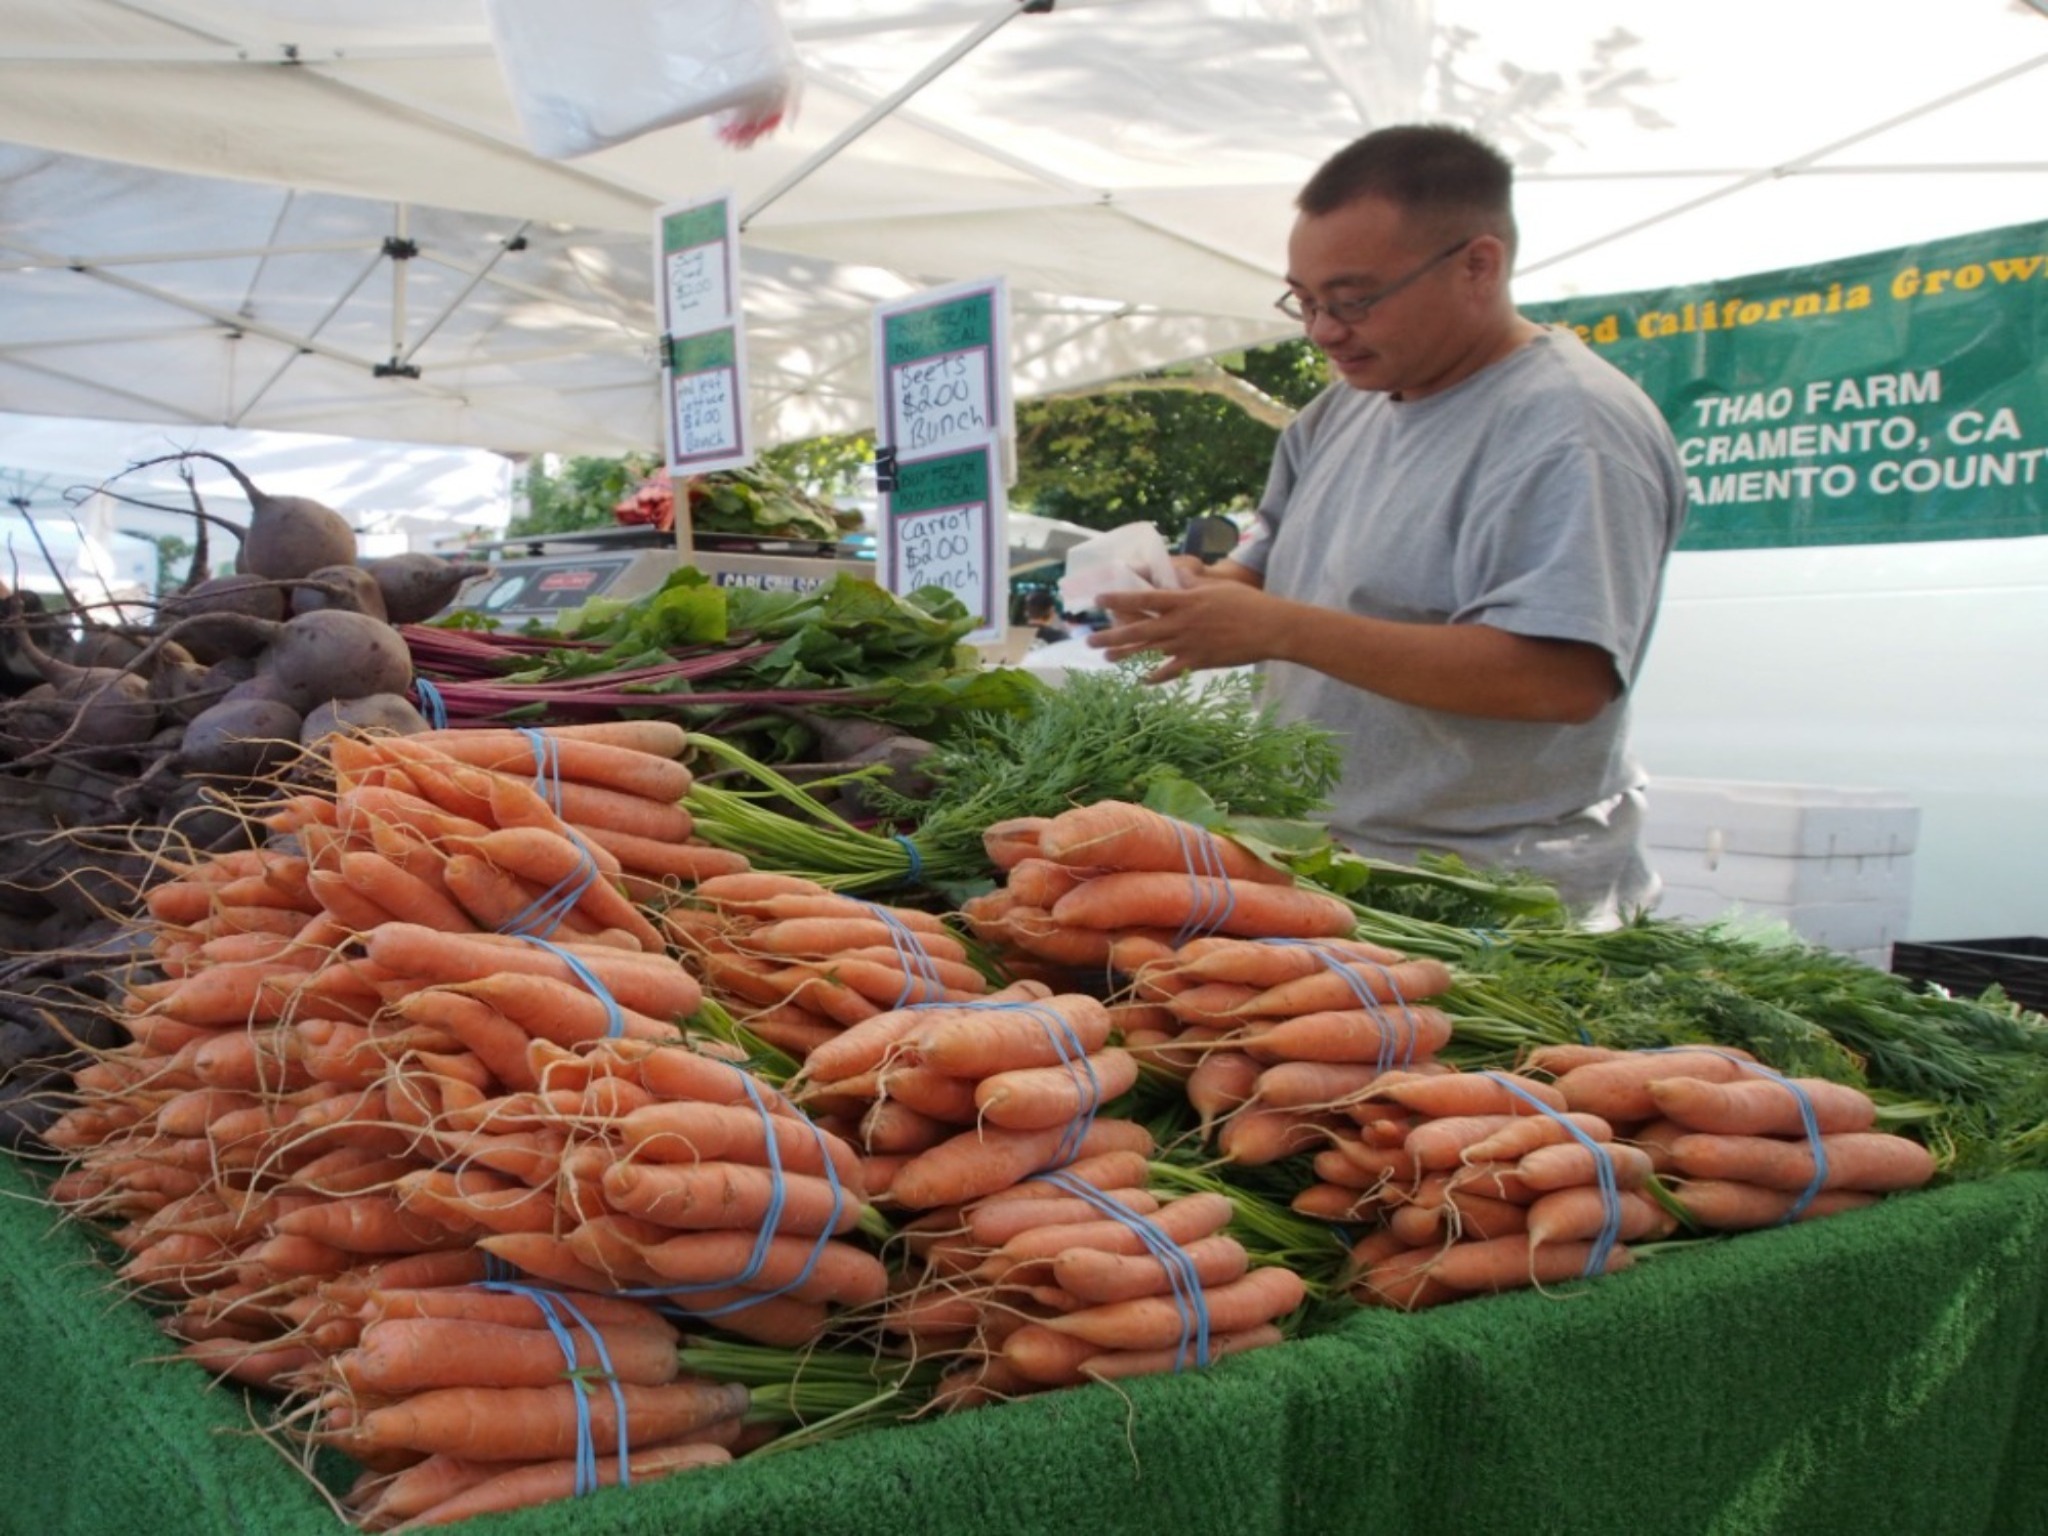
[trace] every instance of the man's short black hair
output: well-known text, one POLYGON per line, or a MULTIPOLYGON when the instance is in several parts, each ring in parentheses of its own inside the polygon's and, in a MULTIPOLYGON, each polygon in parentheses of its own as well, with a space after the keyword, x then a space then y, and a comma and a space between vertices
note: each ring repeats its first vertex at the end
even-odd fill
POLYGON ((1365 198, 1382 198, 1453 234, 1494 233, 1514 249, 1515 231, 1512 207, 1513 164, 1493 146, 1465 130, 1440 123, 1392 126, 1363 136, 1331 155, 1297 194, 1296 208, 1315 218, 1365 198))

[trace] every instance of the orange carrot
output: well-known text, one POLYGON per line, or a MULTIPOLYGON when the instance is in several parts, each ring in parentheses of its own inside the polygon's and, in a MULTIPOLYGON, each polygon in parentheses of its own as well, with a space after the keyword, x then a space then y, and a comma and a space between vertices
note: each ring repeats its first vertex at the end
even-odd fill
POLYGON ((1247 1106, 1225 1119, 1217 1136, 1217 1149, 1228 1160, 1244 1167, 1267 1164, 1325 1146, 1341 1124, 1337 1117, 1294 1110, 1270 1110, 1247 1106))
POLYGON ((862 1114, 860 1124, 860 1143, 869 1152, 885 1155, 917 1155, 939 1146, 955 1133, 955 1126, 920 1113, 899 1100, 877 1100, 862 1114))
MULTIPOLYGON (((1432 1277, 1462 1292, 1491 1292, 1579 1279, 1594 1256, 1595 1244, 1588 1242, 1558 1242, 1537 1247, 1529 1234, 1518 1234, 1482 1242, 1458 1242, 1445 1247, 1430 1266, 1432 1277)), ((1610 1249, 1601 1273, 1612 1274, 1631 1266, 1635 1254, 1623 1244, 1617 1244, 1610 1249)))
POLYGON ((1037 841, 1042 857, 1064 864, 1102 867, 1122 871, 1217 874, 1241 881, 1287 886, 1293 884, 1292 874, 1265 862, 1230 839, 1134 803, 1110 799, 1070 808, 1037 829, 1037 841))
POLYGON ((1123 1050, 1109 1048, 1060 1066, 1016 1069, 984 1077, 974 1091, 974 1100, 990 1124, 1013 1129, 1032 1130, 1064 1126, 1128 1091, 1137 1082, 1137 1061, 1123 1050))
POLYGON ((589 843, 609 853, 625 871, 697 885, 706 879, 746 871, 751 863, 744 854, 696 842, 649 837, 586 822, 574 822, 575 832, 589 843))
MULTIPOLYGON (((567 736, 545 727, 537 732, 539 740, 522 732, 484 728, 415 733, 411 740, 467 764, 532 781, 543 776, 609 788, 638 797, 671 802, 681 800, 690 790, 694 776, 677 758, 683 748, 663 753, 640 747, 567 736)), ((618 722, 626 726, 673 727, 673 722, 618 722)))
POLYGON ((1513 1165, 1527 1187, 1542 1192, 1596 1182, 1596 1156, 1603 1155, 1610 1160, 1617 1187, 1625 1189, 1641 1188, 1653 1172, 1648 1154, 1636 1147, 1622 1143, 1603 1144, 1597 1152, 1576 1141, 1541 1148, 1526 1154, 1513 1165))
POLYGON ((681 1230, 738 1228, 757 1229, 773 1215, 776 1232, 807 1235, 827 1230, 841 1234, 858 1225, 863 1207, 841 1187, 813 1175, 789 1172, 778 1174, 751 1164, 708 1161, 689 1164, 617 1161, 603 1173, 603 1194, 618 1210, 681 1230))
POLYGON ((1012 1131, 991 1127, 965 1132, 909 1160, 895 1170, 887 1188, 893 1203, 916 1210, 958 1204, 1009 1187, 1031 1174, 1051 1167, 1063 1153, 1071 1153, 1076 1161, 1113 1151, 1133 1151, 1148 1154, 1155 1148, 1150 1132, 1131 1121, 1097 1119, 1089 1125, 1076 1144, 1068 1127, 1042 1131, 1012 1131))
POLYGON ((634 934, 644 952, 661 953, 664 946, 660 934, 620 892, 586 846, 570 836, 540 826, 502 826, 479 837, 457 841, 454 846, 461 853, 471 854, 539 889, 563 910, 580 913, 598 929, 614 928, 634 934))
POLYGON ((982 840, 984 850, 992 864, 999 869, 1010 869, 1020 858, 1038 856, 1040 835, 1052 818, 1040 816, 1026 816, 1005 819, 990 824, 983 829, 982 840))
POLYGON ((394 1195, 400 1207, 456 1232, 473 1233, 479 1228, 491 1231, 550 1231, 554 1228, 555 1214, 553 1195, 483 1167, 454 1169, 418 1169, 404 1173, 394 1181, 394 1195))
MULTIPOLYGON (((1687 1180, 1676 1189, 1676 1197, 1694 1225, 1710 1230, 1741 1231, 1770 1227, 1788 1220, 1801 1195, 1799 1191, 1768 1189, 1753 1184, 1723 1180, 1687 1180)), ((1880 1198, 1876 1193, 1847 1190, 1823 1190, 1802 1208, 1796 1219, 1807 1220, 1873 1204, 1880 1198)))
POLYGON ((1721 1085, 1690 1077, 1651 1081, 1648 1092, 1661 1115, 1691 1131, 1718 1134, 1797 1137, 1807 1133, 1801 1102, 1810 1107, 1819 1133, 1867 1132, 1876 1122, 1876 1103, 1860 1089, 1818 1078, 1779 1079, 1750 1075, 1721 1085))
POLYGON ((1095 998, 1075 992, 1040 1000, 1006 1000, 996 996, 978 1003, 929 1010, 906 1048, 911 1059, 948 1075, 981 1079, 1003 1071, 1060 1065, 1082 1054, 1098 1053, 1107 1045, 1110 1029, 1107 1009, 1095 998))
POLYGON ((623 1399, 626 1443, 637 1446, 668 1441, 744 1411, 750 1398, 747 1387, 692 1380, 657 1386, 625 1385, 591 1392, 576 1382, 563 1382, 544 1387, 501 1388, 455 1387, 432 1390, 362 1412, 349 1427, 325 1437, 351 1452, 399 1449, 493 1460, 540 1460, 575 1456, 581 1433, 600 1446, 619 1443, 619 1401, 623 1399))
POLYGON ((1238 1051, 1216 1050, 1204 1053, 1186 1080, 1185 1089, 1188 1100, 1199 1116, 1199 1134, 1206 1139, 1216 1121, 1233 1113, 1254 1098, 1265 1066, 1250 1056, 1238 1051))
POLYGON ((1598 1116, 1580 1113, 1566 1113, 1556 1119, 1546 1115, 1525 1115, 1514 1118, 1507 1126, 1464 1147, 1461 1156, 1467 1162, 1513 1161, 1538 1148, 1574 1140, 1573 1128, 1598 1143, 1614 1140, 1613 1128, 1598 1116))
POLYGON ((1722 1083, 1732 1082, 1746 1074, 1738 1058, 1747 1059, 1746 1053, 1730 1048, 1717 1047, 1628 1052, 1617 1058, 1578 1066, 1560 1076, 1556 1085, 1565 1096, 1569 1109, 1597 1114, 1616 1126, 1655 1118, 1659 1114, 1647 1085, 1662 1078, 1691 1077, 1722 1083))
POLYGON ((1096 877, 1062 897, 1050 911, 1055 923, 1094 930, 1145 928, 1218 932, 1246 936, 1311 938, 1347 934, 1357 922, 1349 907, 1336 897, 1299 887, 1193 875, 1119 872, 1096 877))
POLYGON ((842 1183, 859 1196, 858 1159, 842 1139, 792 1118, 764 1117, 752 1109, 723 1104, 690 1101, 657 1103, 628 1113, 616 1126, 624 1144, 638 1160, 676 1163, 729 1159, 764 1164, 771 1136, 780 1165, 793 1173, 823 1175, 828 1160, 842 1183))
POLYGON ((1271 1108, 1332 1108, 1369 1091, 1379 1074, 1376 1064, 1288 1061, 1265 1066, 1255 1082, 1253 1095, 1261 1105, 1271 1108))
MULTIPOLYGON (((587 1475, 599 1486, 611 1486, 621 1481, 619 1457, 597 1456, 587 1467, 581 1459, 537 1461, 522 1465, 494 1462, 492 1474, 417 1512, 392 1530, 411 1530, 448 1525, 476 1517, 562 1500, 579 1492, 587 1475)), ((625 1459, 625 1477, 637 1485, 693 1468, 730 1463, 733 1451, 724 1442, 703 1438, 709 1427, 696 1439, 630 1452, 625 1459)), ((736 1416, 719 1422, 731 1426, 731 1438, 736 1439, 739 1421, 736 1416)))
POLYGON ((1552 1085, 1532 1079, 1526 1081, 1493 1072, 1454 1072, 1431 1077, 1403 1076, 1375 1090, 1373 1096, 1390 1099, 1426 1117, 1541 1116, 1546 1108, 1561 1112, 1566 1108, 1562 1093, 1552 1085))
MULTIPOLYGON (((1170 1297, 1156 1296, 1106 1303, 1046 1319, 1043 1326, 1107 1349, 1164 1349, 1190 1342, 1187 1309, 1170 1297)), ((1267 1266, 1202 1292, 1210 1327, 1219 1333, 1234 1333, 1273 1322, 1298 1308, 1307 1297, 1303 1278, 1284 1266, 1267 1266)))
POLYGON ((1341 963, 1254 993, 1234 1010, 1240 1018, 1286 1017, 1313 1012, 1346 1009, 1361 1006, 1364 999, 1387 1005, 1413 1003, 1448 992, 1454 980, 1448 967, 1433 959, 1417 958, 1384 965, 1360 960, 1341 963))
POLYGON ((680 1369, 671 1329, 600 1328, 596 1341, 581 1325, 565 1320, 575 1359, 569 1361, 555 1335, 548 1330, 442 1317, 381 1319, 365 1326, 356 1345, 335 1360, 337 1375, 355 1392, 397 1397, 432 1389, 461 1386, 495 1388, 548 1386, 573 1370, 651 1387, 674 1381, 680 1369))
MULTIPOLYGON (((1016 1265, 1039 1262, 1048 1267, 1059 1254, 1081 1247, 1124 1256, 1141 1256, 1154 1252, 1131 1223, 1096 1214, 1074 1223, 1025 1229, 1000 1245, 992 1270, 1012 1275, 1016 1265)), ((1155 1230, 1176 1244, 1186 1246, 1215 1235, 1234 1216, 1234 1207, 1226 1195, 1203 1191, 1168 1201, 1146 1219, 1155 1230)))
POLYGON ((445 1226, 409 1212, 394 1195, 364 1194, 307 1206, 281 1216, 274 1225, 281 1234, 307 1238, 351 1254, 399 1254, 466 1245, 476 1229, 451 1233, 445 1226))
POLYGON ((1248 1255, 1241 1244, 1225 1234, 1187 1243, 1181 1250, 1186 1263, 1170 1268, 1155 1255, 1117 1255, 1082 1247, 1070 1248, 1051 1261, 1056 1283, 1089 1306, 1173 1294, 1189 1275, 1205 1290, 1231 1283, 1248 1272, 1248 1255))
POLYGON ((702 988, 686 969, 664 955, 643 954, 574 942, 554 942, 551 947, 500 934, 472 933, 458 939, 418 924, 392 921, 366 935, 365 944, 368 957, 420 983, 464 982, 505 972, 550 976, 559 981, 581 983, 571 959, 592 974, 622 1005, 659 1019, 685 1018, 701 1005, 702 988))
POLYGON ((1236 1010, 1259 995, 1256 989, 1235 983, 1211 982, 1196 984, 1173 993, 1164 1004, 1172 1016, 1185 1024, 1203 1024, 1229 1028, 1243 1022, 1236 1010))
POLYGON ((382 910, 397 917, 448 933, 467 933, 475 927, 474 921, 442 888, 406 870, 380 852, 356 851, 341 854, 339 876, 345 885, 382 910))
POLYGON ((655 1043, 675 1042, 679 1037, 676 1025, 621 1006, 616 1023, 604 1002, 578 984, 543 975, 508 972, 452 985, 448 989, 484 1001, 535 1037, 568 1047, 618 1036, 655 1043))
MULTIPOLYGON (((1563 1241, 1591 1241, 1605 1232, 1610 1213, 1604 1196, 1597 1187, 1581 1186, 1546 1192, 1527 1208, 1527 1231, 1532 1247, 1563 1241)), ((1677 1221, 1651 1197, 1636 1191, 1622 1190, 1615 1196, 1620 1218, 1616 1238, 1623 1243, 1669 1235, 1677 1221)))
MULTIPOLYGON (((1015 1195, 1007 1191, 981 1199, 966 1209, 964 1223, 968 1236, 976 1243, 993 1247, 1003 1244, 1020 1233, 1044 1226, 1067 1225, 1096 1220, 1103 1214, 1098 1205, 1078 1195, 1015 1195)), ((1142 1215, 1150 1215, 1160 1207, 1158 1198, 1144 1189, 1130 1188, 1103 1193, 1101 1198, 1142 1215)))
POLYGON ((1448 1016, 1425 1004, 1372 1010, 1357 1009, 1324 1011, 1248 1028, 1239 1036, 1240 1048, 1264 1062, 1301 1061, 1402 1064, 1433 1056, 1449 1042, 1453 1030, 1448 1016))
MULTIPOLYGON (((1806 1139, 1690 1133, 1671 1142, 1671 1155, 1675 1168, 1689 1178, 1734 1181, 1791 1191, 1804 1190, 1815 1177, 1816 1159, 1806 1139)), ((1820 1147, 1827 1164, 1822 1189, 1886 1192, 1917 1188, 1927 1183, 1937 1170, 1933 1156, 1926 1147, 1905 1137, 1879 1132, 1859 1132, 1820 1136, 1820 1147)))
POLYGON ((647 1248, 644 1259, 654 1271, 676 1285, 746 1286, 758 1290, 784 1290, 789 1298, 855 1307, 878 1304, 889 1291, 888 1273, 876 1257, 848 1243, 828 1239, 822 1246, 812 1237, 774 1237, 767 1242, 756 1265, 756 1233, 740 1231, 699 1231, 680 1234, 647 1248))
MULTIPOLYGON (((1157 1351, 1109 1349, 1090 1356, 1081 1367, 1083 1377, 1093 1380, 1118 1380, 1140 1375, 1161 1374, 1193 1365, 1193 1350, 1178 1345, 1157 1351)), ((1275 1325, 1263 1324, 1253 1328, 1221 1334, 1212 1333, 1208 1341, 1208 1355, 1212 1363, 1228 1356, 1281 1343, 1284 1337, 1275 1325)))

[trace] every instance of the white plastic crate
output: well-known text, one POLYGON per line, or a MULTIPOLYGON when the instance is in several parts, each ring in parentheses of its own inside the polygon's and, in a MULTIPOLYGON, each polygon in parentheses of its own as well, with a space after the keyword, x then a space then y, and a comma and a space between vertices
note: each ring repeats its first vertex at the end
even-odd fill
POLYGON ((1702 923, 1728 917, 1781 922, 1810 942, 1884 967, 1893 943, 1903 937, 1911 909, 1912 857, 1920 818, 1917 806, 1891 791, 1743 781, 1672 779, 1651 782, 1646 823, 1647 853, 1665 888, 1657 915, 1702 923))
POLYGON ((1901 795, 1886 790, 1713 779, 1657 778, 1649 785, 1645 835, 1650 846, 1702 850, 1718 855, 1755 855, 1791 859, 1910 855, 1916 843, 1920 809, 1901 795))

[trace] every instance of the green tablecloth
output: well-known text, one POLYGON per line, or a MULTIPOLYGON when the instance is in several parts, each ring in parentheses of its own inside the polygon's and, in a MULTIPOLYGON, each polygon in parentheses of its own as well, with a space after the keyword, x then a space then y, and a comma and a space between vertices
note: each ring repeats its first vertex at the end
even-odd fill
MULTIPOLYGON (((1065 1392, 471 1524, 492 1536, 732 1536, 1109 1531, 1229 1536, 1285 1531, 1603 1536, 2048 1532, 2048 1175, 2022 1175, 1893 1199, 1871 1210, 1652 1257, 1630 1273, 1567 1289, 1465 1303, 1414 1316, 1362 1312, 1333 1332, 1228 1361, 1200 1375, 1065 1392)), ((207 1387, 196 1368, 170 1361, 146 1315, 117 1296, 84 1239, 25 1196, 19 1169, 0 1160, 0 1266, 6 1288, 7 1368, 0 1376, 0 1530, 25 1533, 213 1533, 292 1536, 341 1528, 316 1491, 253 1433, 241 1394, 207 1387)))

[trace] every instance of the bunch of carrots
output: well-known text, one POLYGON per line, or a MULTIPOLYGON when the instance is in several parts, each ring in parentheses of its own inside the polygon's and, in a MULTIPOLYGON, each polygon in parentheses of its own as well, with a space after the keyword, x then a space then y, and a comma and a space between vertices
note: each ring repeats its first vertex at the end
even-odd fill
POLYGON ((890 906, 835 892, 804 877, 760 871, 704 877, 691 887, 688 902, 669 907, 663 919, 668 936, 704 980, 708 993, 753 1035, 801 1064, 811 1050, 877 1014, 914 1003, 968 1001, 987 992, 987 979, 971 963, 964 945, 939 918, 915 909, 890 906))
POLYGON ((960 914, 1015 975, 1031 974, 1062 988, 1099 986, 1114 967, 1112 948, 1120 940, 1143 939, 1172 948, 1203 934, 1308 939, 1346 935, 1356 925, 1352 911, 1338 898, 1300 886, 1291 873, 1268 863, 1229 839, 1131 802, 1106 800, 1072 808, 1050 818, 1018 818, 994 824, 984 833, 984 849, 1005 878, 997 890, 963 903, 960 914))
POLYGON ((1210 1191, 1166 1199, 1147 1186, 1148 1166, 1142 1151, 1124 1149, 1087 1155, 1063 1168, 926 1214, 904 1229, 906 1243, 922 1264, 893 1299, 883 1326, 918 1352, 952 1360, 936 1399, 948 1408, 962 1408, 1047 1388, 1200 1368, 1223 1356, 1281 1342, 1281 1323, 1307 1296, 1301 1275, 1279 1264, 1253 1267, 1244 1245, 1223 1230, 1234 1214, 1231 1198, 1210 1191))
POLYGON ((1357 1299, 1410 1310, 1480 1294, 1618 1271, 1633 1261, 1628 1244, 1668 1237, 1682 1222, 1706 1230, 1740 1230, 1817 1217, 1867 1204, 1883 1192, 1920 1187, 1935 1172, 1932 1154, 1908 1138, 1872 1131, 1877 1106, 1860 1090, 1820 1080, 1784 1078, 1738 1050, 1723 1048, 1630 1051, 1558 1045, 1533 1052, 1526 1071, 1381 1077, 1353 1107, 1359 1130, 1315 1155, 1320 1183, 1297 1195, 1295 1209, 1344 1222, 1378 1222, 1353 1250, 1357 1299))
POLYGON ((1435 1054, 1452 1040, 1452 1019, 1423 1000, 1441 996, 1454 982, 1450 969, 1435 959, 1409 957, 1357 939, 1261 940, 1206 936, 1173 948, 1143 937, 1120 940, 1113 960, 1129 978, 1126 1041, 1147 1060, 1181 1075, 1205 1139, 1214 1130, 1221 1155, 1238 1164, 1259 1165, 1313 1150, 1351 1126, 1348 1113, 1383 1073, 1439 1070, 1435 1054))
POLYGON ((905 1209, 924 1210, 994 1193, 1032 1175, 1119 1143, 1149 1153, 1153 1140, 1143 1126, 1096 1113, 1136 1083, 1137 1064, 1127 1052, 1109 1047, 1110 1019, 1104 1004, 1085 994, 1052 995, 1044 984, 1026 979, 987 997, 956 1003, 915 1004, 878 1014, 812 1051, 792 1086, 798 1100, 825 1124, 847 1126, 869 1155, 864 1167, 878 1199, 905 1209))
MULTIPOLYGON (((443 1420, 492 1426, 497 1408, 466 1393, 520 1391, 515 1417, 531 1435, 462 1441, 412 1426, 428 1408, 391 1379, 365 1399, 354 1369, 384 1290, 434 1291, 437 1316, 504 1322, 478 1284, 514 1272, 593 1293, 619 1288, 609 1230, 660 1215, 664 1267, 645 1274, 655 1297, 739 1333, 789 1343, 821 1331, 828 1284, 855 1260, 854 1305, 881 1300, 879 1261, 832 1238, 865 1209, 854 1153, 736 1065, 685 1047, 678 1026, 703 996, 627 885, 670 900, 685 878, 687 826, 659 822, 682 765, 628 766, 644 749, 538 732, 510 744, 459 744, 479 765, 415 739, 333 742, 334 792, 300 796, 276 813, 274 846, 199 862, 148 893, 154 958, 165 979, 131 986, 123 1017, 132 1040, 79 1074, 79 1100, 48 1138, 75 1159, 52 1196, 112 1224, 126 1281, 170 1308, 163 1322, 189 1356, 219 1374, 311 1399, 308 1433, 355 1451, 380 1474, 446 1455, 489 1472, 490 1500, 551 1496, 566 1458, 580 1487, 717 1458, 698 1440, 745 1407, 743 1389, 613 1378, 611 1419, 565 1377, 552 1389, 477 1378, 419 1387, 443 1420), (821 1225, 808 1184, 822 1162, 831 1164, 836 1214, 821 1225), (711 1130, 659 1121, 692 1112, 732 1122, 711 1130), (629 819, 666 853, 637 848, 629 819)), ((555 1378, 588 1368, 548 1327, 555 1378)))
POLYGON ((1531 1066, 1557 1074, 1556 1087, 1574 1112, 1601 1119, 1646 1156, 1653 1172, 1667 1184, 1690 1225, 1709 1231, 1750 1230, 1869 1205, 1881 1194, 1922 1187, 1937 1170, 1932 1152, 1916 1140, 1875 1129, 1878 1105, 1860 1088, 1819 1078, 1785 1077, 1760 1067, 1744 1052, 1726 1047, 1625 1052, 1583 1046, 1553 1046, 1532 1053, 1531 1066))
POLYGON ((482 1285, 369 1289, 355 1312, 356 1338, 309 1373, 323 1423, 319 1438, 348 1452, 367 1467, 343 1500, 354 1523, 370 1531, 425 1528, 626 1481, 643 1482, 686 1468, 729 1461, 742 1436, 747 1389, 683 1375, 677 1329, 650 1305, 628 1299, 566 1293, 495 1281, 482 1285), (588 1416, 578 1429, 577 1398, 588 1416))

